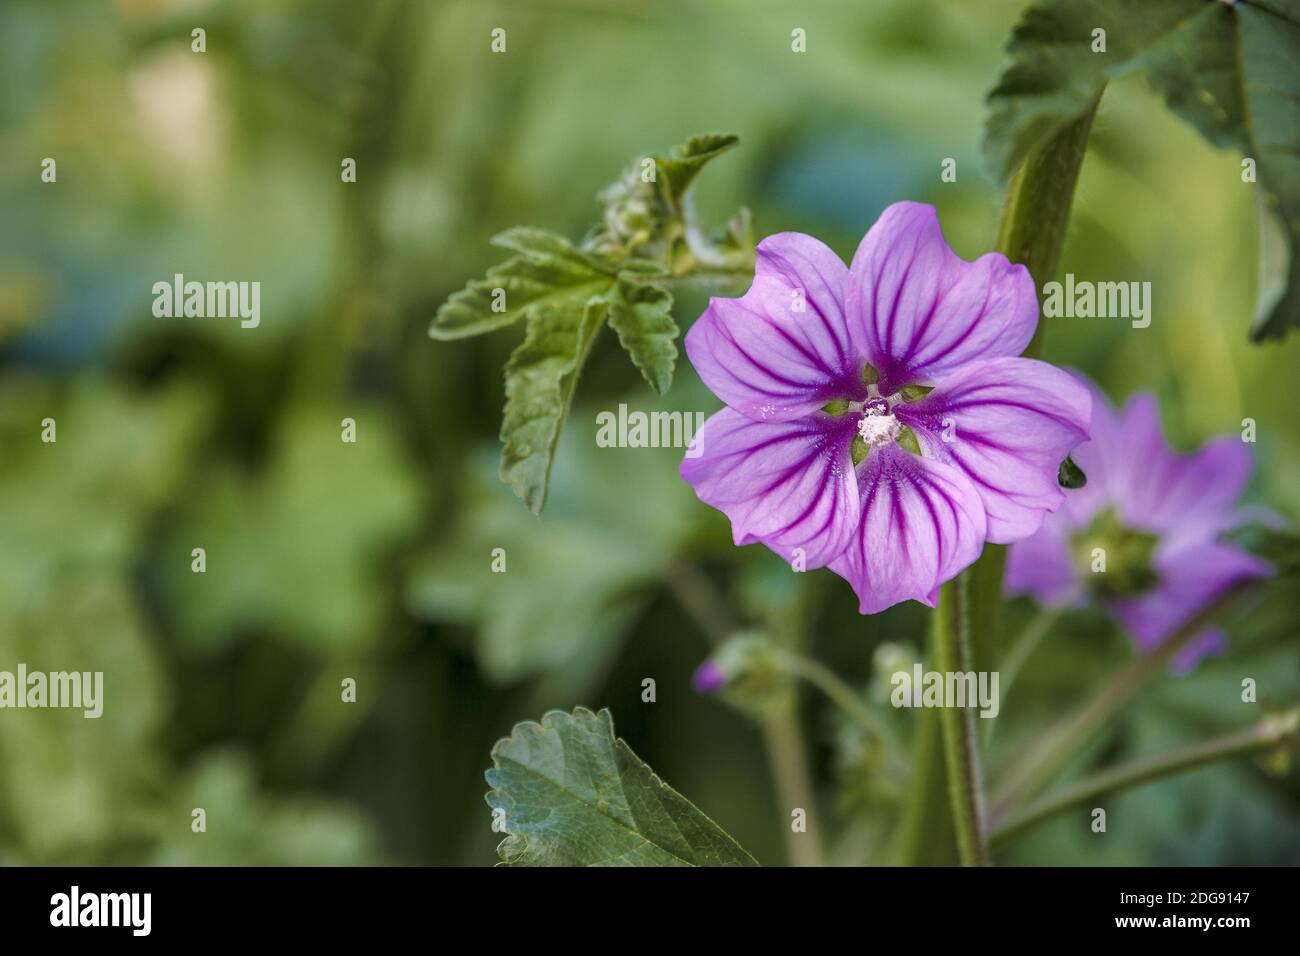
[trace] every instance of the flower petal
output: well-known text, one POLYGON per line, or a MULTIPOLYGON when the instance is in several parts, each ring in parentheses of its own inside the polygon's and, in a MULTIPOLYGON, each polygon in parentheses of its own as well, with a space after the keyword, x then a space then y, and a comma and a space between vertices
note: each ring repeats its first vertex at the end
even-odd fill
POLYGON ((1083 589, 1071 555, 1068 526, 1059 513, 1047 518, 1035 534, 1014 543, 1007 555, 1004 590, 1009 595, 1029 594, 1040 604, 1046 607, 1060 607, 1078 604, 1083 598, 1083 589))
POLYGON ((1180 627, 1233 586, 1244 581, 1265 577, 1271 572, 1271 566, 1261 559, 1231 544, 1211 541, 1182 545, 1160 545, 1154 559, 1159 582, 1152 590, 1138 597, 1111 602, 1114 612, 1130 633, 1140 650, 1149 652, 1157 648, 1180 627))
POLYGON ((911 454, 892 444, 872 451, 859 469, 858 480, 862 498, 860 528, 844 553, 829 564, 829 568, 850 582, 858 595, 862 614, 875 613, 910 598, 934 607, 940 585, 971 564, 981 552, 985 535, 985 515, 981 500, 968 480, 952 467, 911 454))
POLYGON ((686 335, 685 346, 693 366, 711 391, 733 408, 756 420, 785 421, 805 415, 834 398, 864 398, 865 390, 844 317, 842 296, 848 270, 836 254, 817 240, 794 232, 770 236, 759 243, 755 278, 748 292, 739 299, 715 298, 686 335))
POLYGON ((803 565, 809 569, 823 566, 844 550, 859 524, 859 493, 849 450, 855 433, 852 417, 834 418, 822 413, 790 422, 757 422, 731 409, 724 409, 707 420, 694 439, 698 457, 685 457, 680 472, 702 501, 724 512, 731 520, 735 544, 740 545, 761 541, 788 561, 796 559, 795 548, 803 549, 803 565))
POLYGON ((968 364, 915 404, 899 403, 893 414, 916 433, 925 453, 960 469, 972 481, 988 513, 988 541, 1006 543, 1030 536, 1041 526, 1045 514, 1059 508, 1065 498, 1057 480, 1059 464, 1076 445, 1087 439, 1092 401, 1087 389, 1069 374, 1046 363, 1024 358, 994 358, 968 364))
POLYGON ((887 208, 859 245, 851 266, 846 305, 852 334, 880 375, 881 391, 887 394, 907 384, 931 384, 966 363, 980 358, 1019 355, 1031 340, 1038 321, 1038 304, 1033 280, 1024 265, 1012 265, 1002 254, 990 253, 970 263, 953 254, 942 233, 934 207, 915 203, 897 203, 887 208))
POLYGON ((1228 437, 1213 440, 1191 455, 1174 453, 1163 436, 1158 405, 1153 394, 1134 395, 1123 412, 1120 460, 1122 494, 1116 498, 1122 516, 1137 527, 1185 534, 1196 528, 1210 531, 1210 537, 1227 529, 1233 523, 1227 515, 1248 482, 1253 463, 1249 451, 1239 439, 1228 437))

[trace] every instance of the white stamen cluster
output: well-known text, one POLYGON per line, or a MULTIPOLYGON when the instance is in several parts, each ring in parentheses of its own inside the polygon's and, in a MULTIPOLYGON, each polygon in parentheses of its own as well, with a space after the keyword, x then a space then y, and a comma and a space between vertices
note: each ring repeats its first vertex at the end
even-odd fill
POLYGON ((901 431, 901 426, 893 414, 869 410, 859 419, 858 426, 859 433, 869 448, 878 448, 894 442, 898 437, 901 431))
POLYGON ((879 448, 895 441, 901 432, 902 426, 891 412, 899 398, 881 396, 876 385, 872 384, 868 386, 868 398, 864 401, 850 403, 849 410, 861 414, 857 425, 859 434, 869 448, 879 448))

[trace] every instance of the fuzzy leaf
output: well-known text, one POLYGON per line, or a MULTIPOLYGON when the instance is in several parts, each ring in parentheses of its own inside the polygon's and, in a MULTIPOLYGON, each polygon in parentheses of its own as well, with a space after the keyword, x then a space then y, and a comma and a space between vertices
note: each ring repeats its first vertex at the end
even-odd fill
POLYGON ((1007 45, 1013 61, 990 96, 984 150, 998 175, 1007 180, 1032 149, 1082 114, 1110 80, 1138 72, 1163 96, 1169 108, 1196 127, 1215 146, 1236 148, 1256 162, 1261 201, 1261 273, 1252 335, 1256 340, 1283 336, 1289 326, 1300 326, 1300 257, 1294 256, 1300 239, 1300 75, 1300 0, 1243 0, 1235 4, 1189 0, 1048 0, 1028 9, 1007 45), (1105 29, 1106 52, 1093 52, 1093 30, 1105 29))
POLYGON ((517 723, 510 737, 499 740, 492 750, 493 767, 484 774, 492 790, 485 796, 490 807, 503 812, 506 837, 497 848, 503 864, 513 866, 756 866, 757 862, 712 820, 665 783, 616 736, 608 710, 595 713, 579 707, 571 713, 552 711, 537 722, 517 723))
POLYGON ((618 336, 620 342, 649 385, 660 394, 666 393, 671 384, 678 351, 674 343, 680 332, 672 314, 673 295, 665 288, 654 284, 619 282, 610 291, 607 298, 609 308, 608 321, 618 336))
POLYGON ((579 315, 593 294, 598 294, 608 287, 613 274, 602 261, 579 250, 561 236, 531 227, 515 227, 493 238, 493 242, 520 254, 488 269, 484 278, 471 281, 464 289, 454 294, 440 307, 430 328, 431 338, 450 340, 481 334, 512 324, 536 308, 567 310, 579 315), (494 311, 494 300, 500 302, 497 289, 504 291, 504 302, 494 311))
MULTIPOLYGON (((581 367, 607 313, 609 305, 599 293, 579 308, 551 303, 535 305, 529 316, 525 340, 515 349, 505 367, 506 401, 500 435, 503 445, 499 474, 536 515, 544 508, 556 444, 571 405, 581 367)), ((612 280, 607 280, 603 291, 607 291, 612 280)))
POLYGON ((683 196, 705 164, 738 144, 740 137, 730 134, 700 134, 692 137, 683 144, 675 147, 665 156, 655 157, 665 200, 676 209, 680 209, 683 196))

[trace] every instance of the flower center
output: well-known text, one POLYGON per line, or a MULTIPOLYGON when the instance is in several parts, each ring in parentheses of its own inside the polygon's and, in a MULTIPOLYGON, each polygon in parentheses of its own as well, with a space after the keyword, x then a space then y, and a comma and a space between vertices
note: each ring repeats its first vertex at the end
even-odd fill
POLYGON ((1146 592, 1159 583, 1159 576, 1153 565, 1154 553, 1159 540, 1156 535, 1130 528, 1122 523, 1113 509, 1107 509, 1096 517, 1090 527, 1074 534, 1071 539, 1075 560, 1091 593, 1100 598, 1107 599, 1133 597, 1146 592))
POLYGON ((881 399, 867 402, 863 416, 858 420, 858 433, 869 448, 878 448, 893 442, 898 438, 902 426, 893 415, 889 413, 888 408, 881 399))
POLYGON ((874 378, 874 370, 867 365, 868 374, 864 374, 868 396, 862 400, 843 398, 833 399, 821 408, 824 413, 837 417, 848 414, 858 416, 856 423, 857 432, 851 444, 851 456, 854 467, 864 461, 871 451, 896 443, 910 453, 920 455, 921 449, 915 434, 894 416, 893 409, 901 402, 917 401, 931 390, 925 386, 908 386, 889 396, 882 395, 874 378))

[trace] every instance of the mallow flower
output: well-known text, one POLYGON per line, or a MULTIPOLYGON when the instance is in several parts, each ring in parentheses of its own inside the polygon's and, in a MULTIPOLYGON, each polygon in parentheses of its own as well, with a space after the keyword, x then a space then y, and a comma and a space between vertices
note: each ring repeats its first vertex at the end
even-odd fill
MULTIPOLYGON (((1173 452, 1163 437, 1157 402, 1151 394, 1136 395, 1118 413, 1095 386, 1091 439, 1074 450, 1072 457, 1088 477, 1085 488, 1067 491, 1064 506, 1046 519, 1037 533, 1013 545, 1008 555, 1006 590, 1011 594, 1029 594, 1046 607, 1069 607, 1094 599, 1109 609, 1143 652, 1153 651, 1195 615, 1236 584, 1268 575, 1270 564, 1223 539, 1222 535, 1252 517, 1236 506, 1253 466, 1244 444, 1237 437, 1220 437, 1188 456, 1173 452)), ((1225 644, 1220 630, 1209 628, 1192 638, 1173 660, 1174 669, 1184 671, 1225 644)))
POLYGON ((685 338, 688 357, 707 386, 728 406, 705 422, 680 469, 701 500, 729 516, 736 545, 762 542, 799 570, 828 567, 855 587, 862 613, 873 613, 910 598, 934 607, 940 585, 974 562, 985 541, 1005 543, 1031 536, 1064 498, 1056 478, 1061 460, 1088 435, 1091 395, 1073 376, 1045 363, 1018 357, 1032 338, 1039 315, 1034 283, 1026 269, 993 252, 967 263, 949 249, 932 206, 902 202, 887 208, 862 241, 848 268, 827 246, 807 235, 782 232, 759 243, 754 282, 741 298, 714 298, 685 338))

